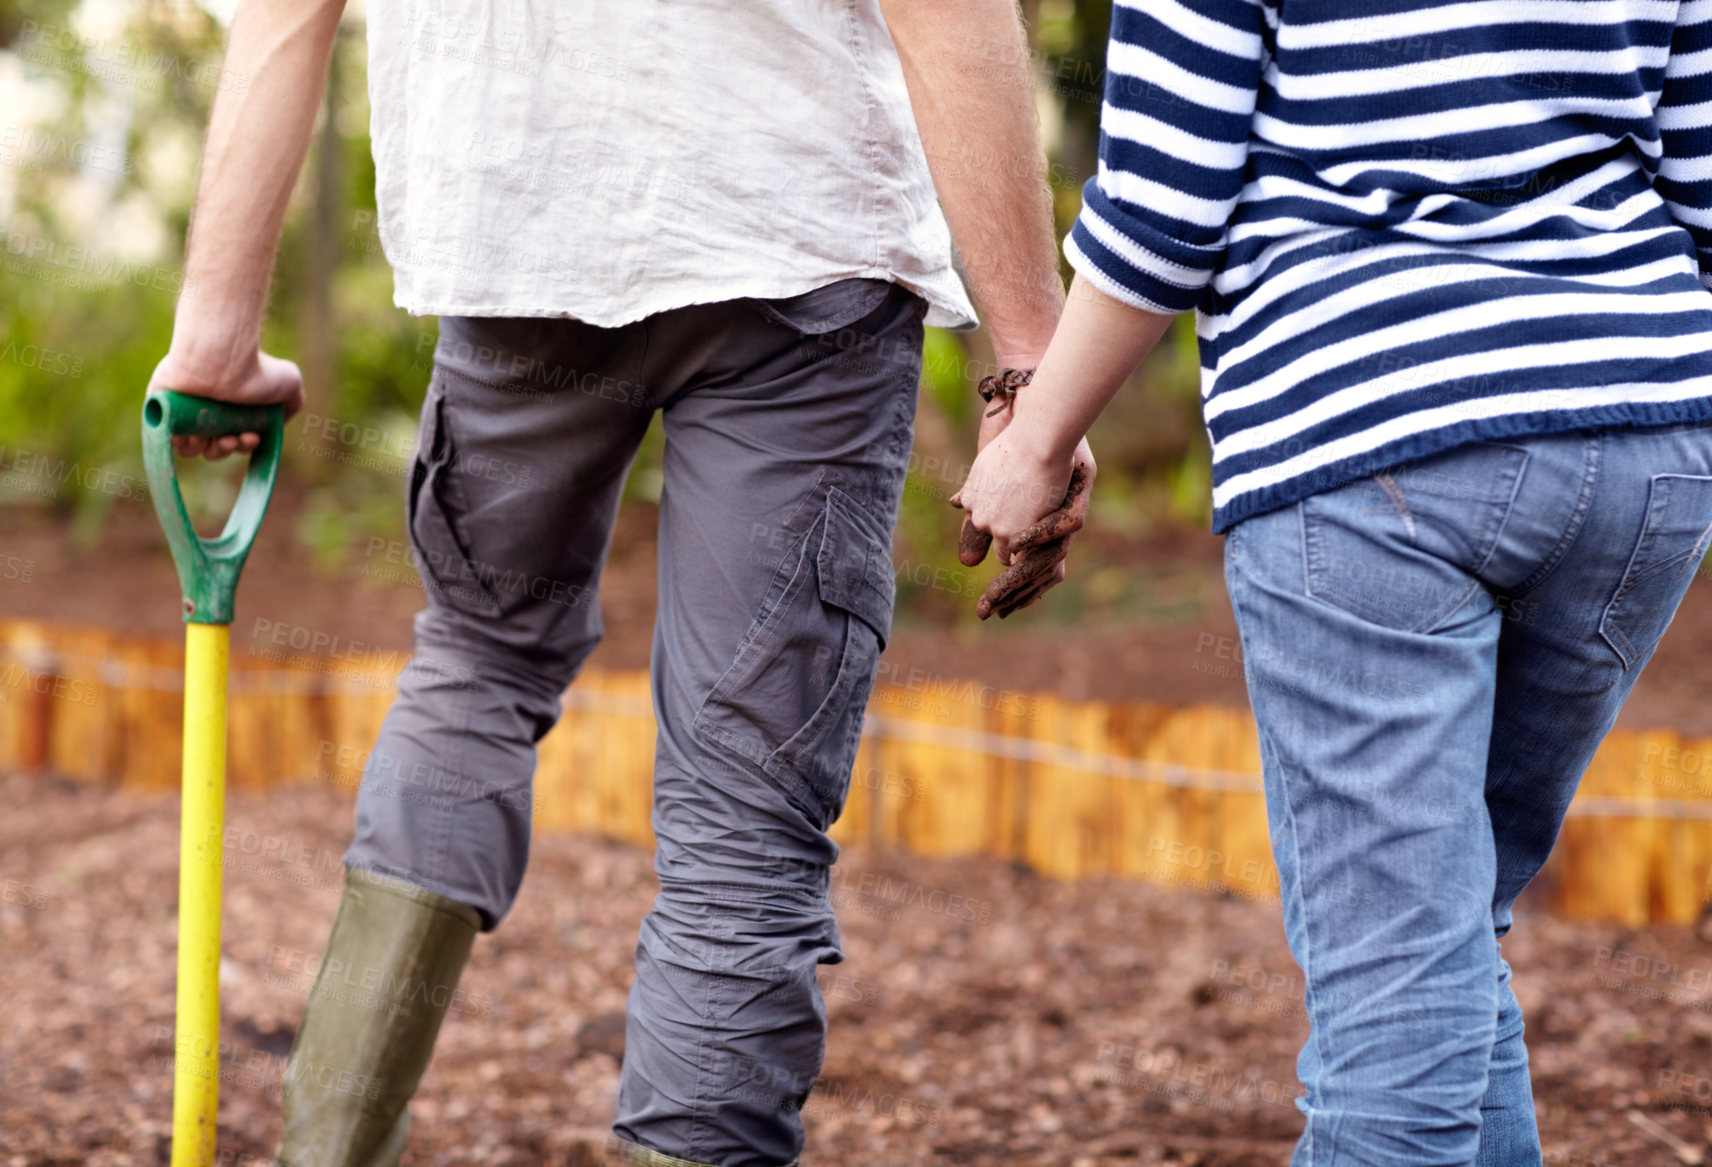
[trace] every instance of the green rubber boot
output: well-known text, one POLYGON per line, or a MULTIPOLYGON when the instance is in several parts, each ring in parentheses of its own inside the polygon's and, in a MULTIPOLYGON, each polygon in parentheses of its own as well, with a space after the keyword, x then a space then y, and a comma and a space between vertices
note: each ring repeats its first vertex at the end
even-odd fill
POLYGON ((283 1089, 284 1135, 275 1159, 275 1167, 393 1167, 400 1161, 408 1129, 407 1105, 419 1083, 480 924, 480 916, 470 907, 404 881, 347 869, 344 892, 286 1069, 283 1089))

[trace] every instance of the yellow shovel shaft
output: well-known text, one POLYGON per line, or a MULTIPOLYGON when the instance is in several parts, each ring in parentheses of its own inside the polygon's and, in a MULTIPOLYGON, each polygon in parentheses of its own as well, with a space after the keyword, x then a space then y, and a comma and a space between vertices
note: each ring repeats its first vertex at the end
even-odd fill
POLYGON ((219 972, 229 649, 228 624, 186 624, 182 800, 173 1129, 171 1167, 211 1167, 215 1160, 219 1070, 219 972))

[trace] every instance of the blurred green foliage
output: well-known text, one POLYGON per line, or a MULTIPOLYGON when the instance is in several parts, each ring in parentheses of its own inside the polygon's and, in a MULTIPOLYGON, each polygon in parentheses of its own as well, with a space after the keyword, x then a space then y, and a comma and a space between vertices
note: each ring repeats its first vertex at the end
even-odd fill
MULTIPOLYGON (((0 72, 21 75, 31 98, 21 117, 0 117, 0 132, 28 125, 32 137, 0 142, 0 183, 11 182, 0 294, 0 505, 53 506, 91 537, 110 507, 128 496, 111 482, 141 475, 135 409, 154 366, 168 347, 201 136, 213 97, 224 30, 204 9, 184 2, 134 4, 124 26, 98 35, 81 26, 73 0, 0 0, 0 72)), ((312 345, 316 319, 332 319, 330 383, 311 387, 312 414, 390 437, 371 450, 315 440, 301 422, 288 437, 286 490, 295 497, 296 537, 331 571, 347 563, 349 550, 367 536, 401 537, 404 462, 386 453, 409 443, 430 370, 436 323, 396 309, 376 229, 362 30, 350 25, 341 36, 321 132, 339 135, 331 182, 319 182, 322 150, 313 147, 285 226, 263 338, 267 350, 296 358, 312 345), (325 278, 316 248, 337 258, 325 278), (316 223, 338 225, 332 239, 316 223)), ((1209 505, 1207 446, 1199 415, 1198 368, 1191 321, 1185 317, 1099 424, 1092 437, 1101 470, 1095 503, 1101 528, 1140 535, 1161 524, 1206 525, 1209 505)), ((977 577, 954 558, 959 514, 946 504, 972 457, 978 414, 969 372, 988 358, 984 337, 933 330, 925 354, 917 448, 898 532, 898 558, 938 582, 899 589, 902 618, 966 618, 977 577)), ((1095 163, 1110 0, 1034 0, 1023 9, 1031 25, 1060 231, 1068 229, 1095 163)), ((1087 559, 1051 603, 1061 618, 1111 603, 1124 587, 1087 559)), ((631 497, 658 498, 660 434, 654 427, 627 487, 631 497)), ((187 488, 199 510, 219 510, 233 474, 192 475, 187 488)))

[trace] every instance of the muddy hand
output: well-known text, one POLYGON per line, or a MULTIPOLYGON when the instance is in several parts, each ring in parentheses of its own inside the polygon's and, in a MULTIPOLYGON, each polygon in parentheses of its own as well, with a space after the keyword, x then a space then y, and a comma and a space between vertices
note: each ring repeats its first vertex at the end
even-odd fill
POLYGON ((1079 460, 1073 469, 1062 506, 1011 537, 1009 544, 1013 553, 1040 544, 1055 542, 1081 529, 1085 523, 1090 493, 1091 470, 1087 463, 1079 460))
MULTIPOLYGON (((1079 458, 1073 470, 1064 501, 1061 506, 1015 536, 1010 543, 1014 553, 1034 544, 1052 542, 1078 530, 1084 525, 1088 506, 1089 466, 1079 458)), ((984 560, 992 544, 992 535, 975 527, 970 517, 965 514, 959 536, 958 553, 960 562, 965 566, 977 566, 984 560)), ((951 505, 958 505, 958 498, 954 497, 951 505)))
MULTIPOLYGON (((991 582, 977 604, 977 615, 985 621, 996 610, 1002 619, 1034 602, 1065 577, 1064 565, 1072 535, 1084 525, 1091 491, 1092 463, 1078 458, 1062 505, 1010 539, 1011 565, 991 582)), ((959 549, 960 560, 969 567, 979 563, 984 556, 992 537, 973 528, 965 517, 959 549), (971 560, 968 552, 975 549, 979 539, 978 552, 971 560)))
POLYGON ((1002 618, 1036 601, 1049 589, 1064 578, 1064 564, 1071 538, 1066 536, 1061 539, 1032 546, 1023 552, 1013 553, 1011 565, 990 583, 977 603, 976 613, 984 621, 995 612, 1002 618))
POLYGON ((974 527, 971 518, 965 513, 960 533, 958 548, 958 558, 963 565, 971 567, 979 565, 985 558, 992 544, 992 535, 974 527))

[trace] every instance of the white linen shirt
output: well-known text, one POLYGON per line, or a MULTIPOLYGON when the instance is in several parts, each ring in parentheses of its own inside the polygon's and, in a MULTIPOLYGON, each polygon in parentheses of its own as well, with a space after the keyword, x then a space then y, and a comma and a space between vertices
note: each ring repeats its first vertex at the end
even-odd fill
POLYGON ((976 316, 952 263, 949 232, 936 199, 894 44, 873 0, 368 0, 369 83, 380 239, 395 276, 395 303, 416 315, 563 316, 610 328, 676 307, 745 297, 784 298, 848 277, 892 279, 928 301, 927 324, 968 328, 976 316))

